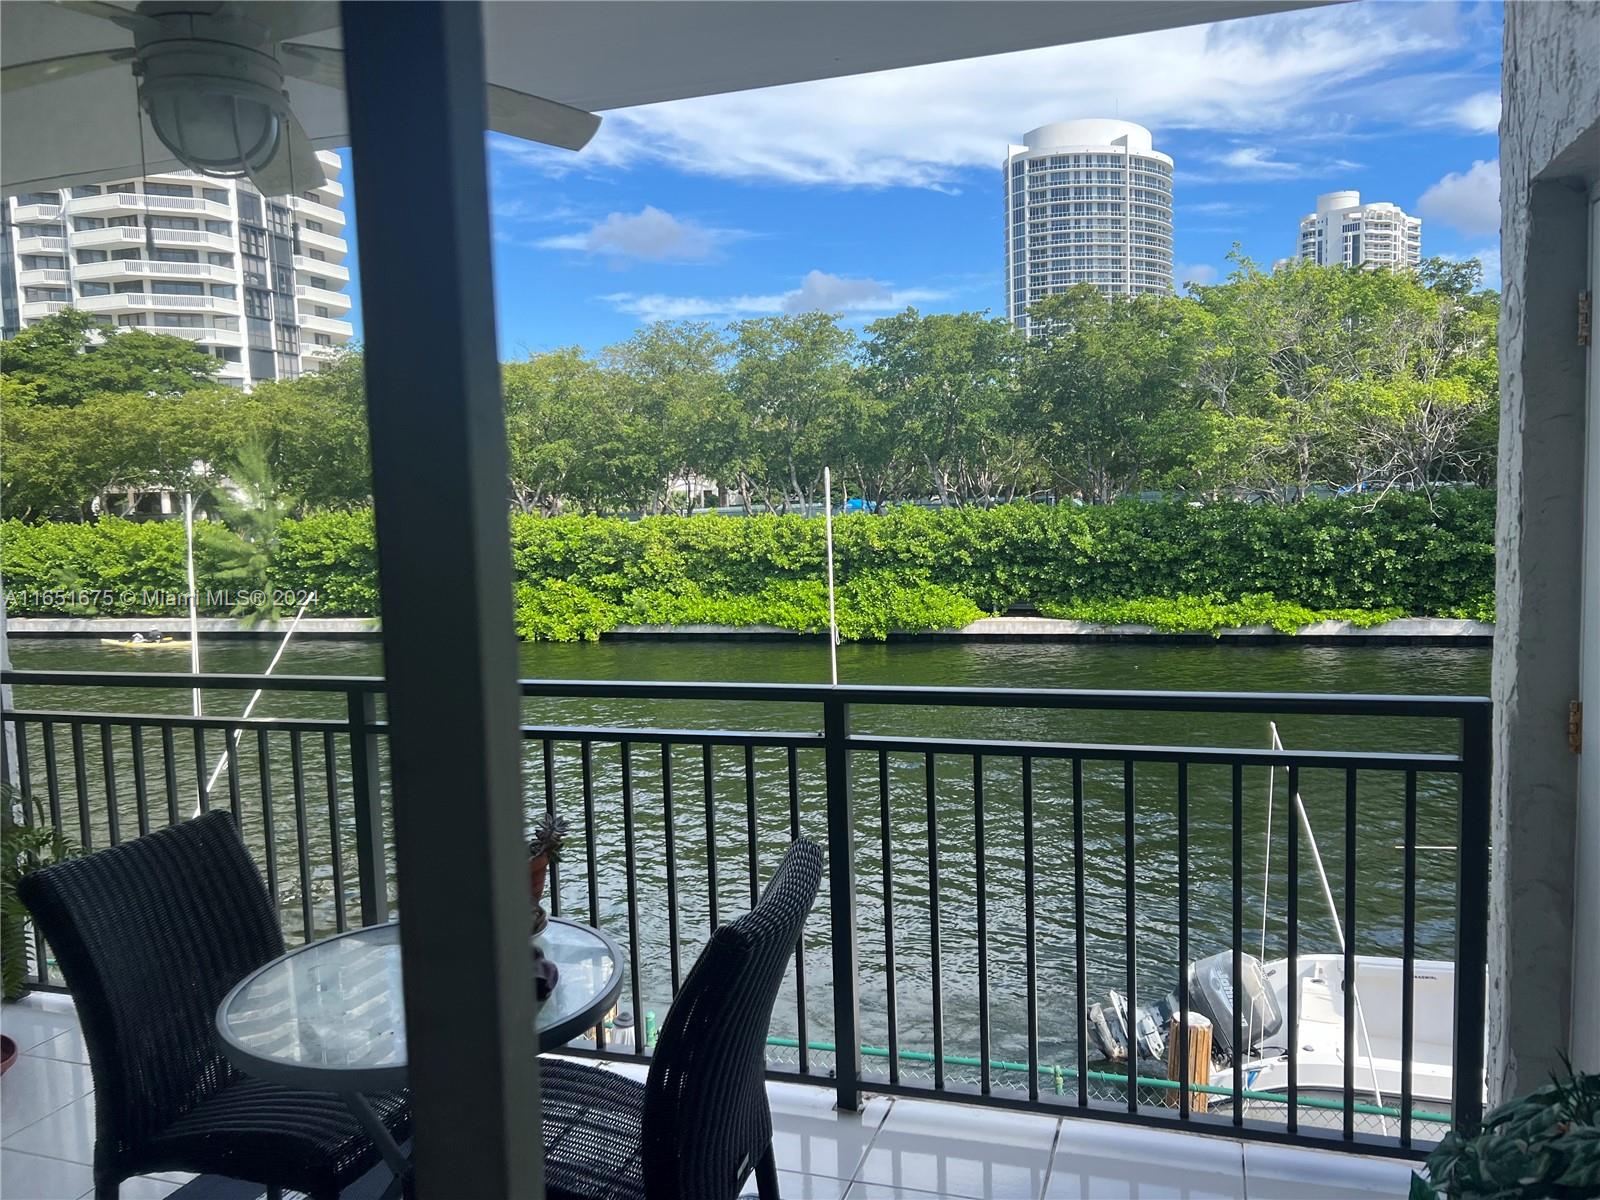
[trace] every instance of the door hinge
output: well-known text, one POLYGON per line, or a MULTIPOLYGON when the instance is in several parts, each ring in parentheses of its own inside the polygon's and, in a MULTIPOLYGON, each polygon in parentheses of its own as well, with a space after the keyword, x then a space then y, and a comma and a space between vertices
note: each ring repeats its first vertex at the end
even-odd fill
POLYGON ((1569 706, 1568 731, 1569 748, 1573 754, 1582 754, 1583 729, 1583 703, 1579 700, 1573 700, 1569 706))
POLYGON ((1578 345, 1584 347, 1590 345, 1592 336, 1593 306, 1593 291, 1583 291, 1578 294, 1578 308, 1577 337, 1578 345))

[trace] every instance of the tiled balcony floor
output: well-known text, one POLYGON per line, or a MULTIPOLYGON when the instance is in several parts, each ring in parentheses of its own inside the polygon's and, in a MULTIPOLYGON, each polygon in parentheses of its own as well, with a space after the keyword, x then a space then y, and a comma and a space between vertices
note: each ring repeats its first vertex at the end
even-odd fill
MULTIPOLYGON (((1406 1196, 1410 1170, 1402 1163, 1090 1122, 1008 1113, 949 1103, 872 1097, 860 1113, 836 1112, 828 1089, 773 1083, 770 1088, 782 1196, 791 1200, 930 1200, 934 1196, 1005 1200, 1373 1200, 1406 1196)), ((93 1086, 74 1011, 64 997, 40 994, 0 1010, 0 1028, 18 1042, 22 1056, 0 1085, 0 1196, 7 1200, 78 1200, 92 1196, 93 1086)), ((122 1200, 158 1200, 177 1191, 190 1177, 176 1175, 130 1180, 122 1188, 122 1200)), ((610 1068, 642 1075, 642 1068, 618 1063, 610 1068)))

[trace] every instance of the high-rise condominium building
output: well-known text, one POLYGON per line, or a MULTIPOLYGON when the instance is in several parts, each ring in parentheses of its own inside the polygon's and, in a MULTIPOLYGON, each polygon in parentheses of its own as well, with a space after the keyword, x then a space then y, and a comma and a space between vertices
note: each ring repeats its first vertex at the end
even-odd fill
POLYGON ((351 339, 349 282, 337 154, 318 152, 329 179, 297 196, 264 198, 248 181, 212 179, 184 171, 22 195, 6 201, 0 239, 0 326, 5 336, 68 306, 83 310, 109 326, 140 328, 190 339, 222 362, 218 379, 241 388, 262 380, 294 378, 351 339))
POLYGON ((1154 150, 1150 130, 1120 120, 1086 119, 1049 124, 1026 133, 1023 145, 1010 146, 1005 171, 1007 317, 1025 329, 1029 304, 1077 284, 1092 284, 1110 296, 1172 291, 1172 158, 1154 150))
POLYGON ((1338 191, 1317 196, 1316 211, 1300 221, 1298 256, 1303 261, 1324 265, 1368 266, 1392 269, 1417 267, 1421 260, 1421 220, 1388 203, 1361 203, 1359 191, 1338 191))

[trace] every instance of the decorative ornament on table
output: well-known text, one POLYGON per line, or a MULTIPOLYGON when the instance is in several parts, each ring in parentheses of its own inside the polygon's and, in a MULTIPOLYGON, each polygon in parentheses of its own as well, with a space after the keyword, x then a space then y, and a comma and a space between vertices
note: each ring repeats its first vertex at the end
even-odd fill
POLYGON ((546 814, 535 826, 528 846, 531 896, 534 907, 532 932, 536 937, 548 925, 548 916, 541 906, 550 864, 558 861, 569 827, 564 818, 546 814))

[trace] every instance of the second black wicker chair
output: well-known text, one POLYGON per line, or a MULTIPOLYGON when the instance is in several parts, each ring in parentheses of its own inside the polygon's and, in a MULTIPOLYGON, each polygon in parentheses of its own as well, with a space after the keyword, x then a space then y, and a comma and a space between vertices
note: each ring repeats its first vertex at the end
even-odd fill
POLYGON ((778 1200, 770 1111, 765 1090, 765 1041, 777 991, 821 882, 822 854, 816 844, 802 838, 791 847, 752 911, 715 931, 667 1013, 644 1085, 603 1069, 548 1058, 541 1063, 542 1126, 545 1143, 545 1185, 551 1200, 722 1200, 735 1197, 753 1169, 762 1200, 778 1200))
MULTIPOLYGON (((160 1171, 184 1171, 229 1176, 330 1200, 379 1161, 378 1151, 337 1095, 287 1089, 241 1076, 223 1059, 212 1037, 216 1009, 223 997, 244 975, 281 954, 284 948, 276 911, 230 813, 218 811, 103 851, 47 867, 23 877, 17 891, 53 950, 77 1007, 93 1075, 96 1116, 94 1176, 96 1200, 114 1200, 124 1178, 160 1171)), ((409 1108, 403 1095, 368 1097, 398 1141, 409 1135, 409 1108)))

